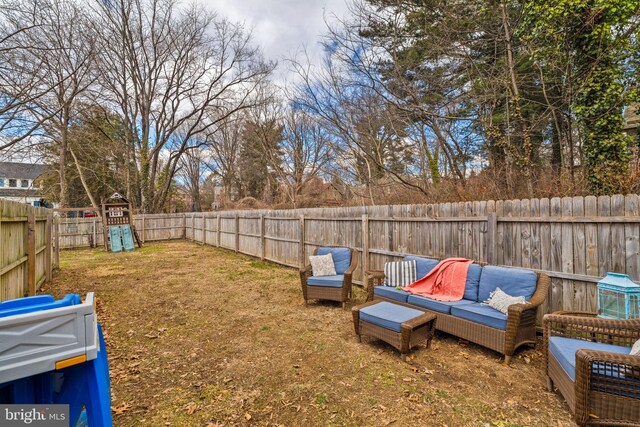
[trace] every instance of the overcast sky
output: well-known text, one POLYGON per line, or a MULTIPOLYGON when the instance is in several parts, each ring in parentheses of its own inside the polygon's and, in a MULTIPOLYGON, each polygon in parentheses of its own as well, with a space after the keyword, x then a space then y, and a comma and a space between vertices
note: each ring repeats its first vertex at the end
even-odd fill
POLYGON ((277 60, 279 65, 277 80, 290 79, 287 75, 288 66, 282 59, 294 57, 304 45, 313 63, 318 63, 321 57, 322 49, 319 43, 321 35, 325 33, 326 27, 324 20, 325 15, 331 21, 334 15, 341 18, 347 15, 347 4, 349 0, 201 0, 222 16, 236 22, 244 23, 248 29, 252 29, 254 40, 261 48, 267 60, 277 60))

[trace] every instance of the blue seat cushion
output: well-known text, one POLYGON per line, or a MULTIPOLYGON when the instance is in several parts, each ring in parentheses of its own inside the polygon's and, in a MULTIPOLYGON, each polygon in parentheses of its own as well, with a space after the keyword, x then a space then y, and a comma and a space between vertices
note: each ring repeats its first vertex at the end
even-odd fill
POLYGON ((564 337, 554 336, 549 337, 549 351, 558 362, 568 376, 575 382, 575 354, 578 349, 586 349, 624 354, 629 354, 632 348, 604 343, 593 342, 564 337))
POLYGON ((410 294, 408 297, 407 302, 414 305, 434 311, 446 314, 450 314, 451 307, 456 306, 460 306, 474 303, 475 302, 463 299, 458 301, 447 302, 443 301, 437 301, 432 299, 417 295, 410 294))
POLYGON ((344 279, 344 275, 336 275, 332 276, 312 276, 307 278, 307 285, 314 286, 320 286, 340 288, 343 287, 344 279))
POLYGON ((416 280, 420 279, 427 275, 439 262, 439 260, 414 256, 407 256, 403 259, 406 261, 410 261, 415 260, 416 264, 416 280))
POLYGON ((379 296, 391 299, 401 302, 407 302, 407 298, 410 294, 403 290, 399 290, 393 287, 389 286, 374 286, 374 294, 379 296))
POLYGON ((360 319, 370 323, 396 332, 400 332, 402 323, 403 323, 423 314, 425 313, 419 310, 410 308, 384 301, 373 305, 360 309, 360 319))
POLYGON ((479 282, 478 301, 483 302, 487 300, 492 292, 498 287, 510 296, 523 296, 528 302, 536 289, 537 276, 535 272, 530 270, 515 268, 510 268, 491 266, 485 266, 482 270, 479 282))
POLYGON ((451 306, 451 315, 500 330, 506 330, 507 316, 487 305, 476 302, 473 303, 459 306, 451 306))
POLYGON ((478 301, 479 283, 483 268, 479 264, 471 263, 468 268, 467 277, 463 299, 473 301, 478 301))
POLYGON ((349 248, 341 248, 323 247, 319 247, 318 250, 317 255, 326 255, 331 253, 333 259, 336 272, 339 275, 343 275, 350 265, 351 263, 351 252, 349 248))

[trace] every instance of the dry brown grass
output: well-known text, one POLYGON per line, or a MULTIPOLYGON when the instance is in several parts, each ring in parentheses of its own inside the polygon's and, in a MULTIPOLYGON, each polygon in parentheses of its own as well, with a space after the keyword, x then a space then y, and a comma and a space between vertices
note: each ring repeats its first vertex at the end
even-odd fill
MULTIPOLYGON (((546 391, 540 350, 520 350, 511 367, 502 366, 499 354, 439 333, 431 350, 417 348, 410 363, 403 363, 394 349, 379 341, 356 342, 350 312, 333 303, 312 304, 304 308, 297 271, 226 251, 182 241, 150 245, 132 253, 110 254, 101 250, 71 251, 61 253, 62 269, 45 291, 61 297, 65 293, 97 292, 100 323, 104 325, 109 355, 115 426, 303 425, 392 426, 559 426, 572 425, 569 412, 559 396, 546 391)), ((364 295, 359 289, 356 295, 361 302, 364 295)))

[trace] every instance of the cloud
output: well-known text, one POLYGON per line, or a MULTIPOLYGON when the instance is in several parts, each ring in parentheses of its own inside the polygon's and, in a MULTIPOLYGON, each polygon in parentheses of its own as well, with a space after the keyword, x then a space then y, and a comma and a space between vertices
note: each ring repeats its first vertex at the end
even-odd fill
POLYGON ((322 56, 321 37, 326 31, 325 17, 331 20, 334 15, 341 18, 348 14, 348 0, 200 0, 206 5, 221 16, 236 22, 244 23, 247 28, 252 30, 254 40, 260 47, 266 59, 279 62, 278 77, 283 80, 292 76, 287 76, 288 70, 287 64, 283 60, 287 58, 293 58, 305 48, 312 62, 318 65, 322 56))

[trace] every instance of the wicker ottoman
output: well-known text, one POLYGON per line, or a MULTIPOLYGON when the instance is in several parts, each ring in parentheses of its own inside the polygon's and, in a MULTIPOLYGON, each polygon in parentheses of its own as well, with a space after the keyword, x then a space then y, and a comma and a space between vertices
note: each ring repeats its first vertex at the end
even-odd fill
POLYGON ((403 361, 407 360, 406 356, 412 347, 426 340, 427 347, 429 349, 435 330, 436 315, 389 302, 372 301, 352 308, 355 332, 361 342, 361 335, 370 336, 384 341, 399 350, 403 361))

